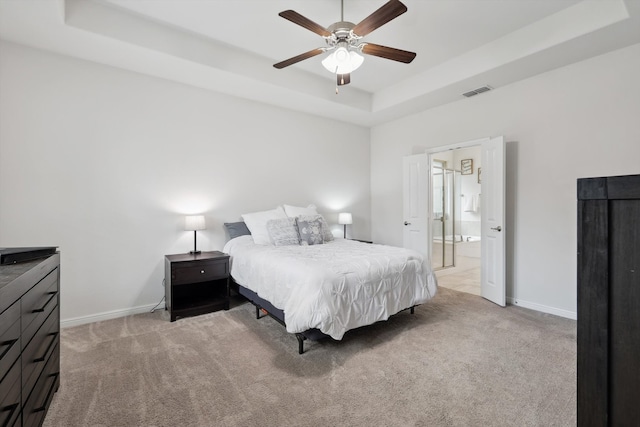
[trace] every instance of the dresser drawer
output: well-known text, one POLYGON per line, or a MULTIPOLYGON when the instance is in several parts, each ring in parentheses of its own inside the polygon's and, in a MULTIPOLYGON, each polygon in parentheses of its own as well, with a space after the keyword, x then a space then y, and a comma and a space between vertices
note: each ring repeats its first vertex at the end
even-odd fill
POLYGON ((171 273, 171 280, 173 285, 185 284, 201 282, 218 279, 227 278, 229 273, 228 268, 228 259, 224 259, 219 261, 213 261, 191 262, 183 267, 178 264, 172 266, 171 273))
POLYGON ((23 398, 27 397, 31 391, 43 368, 46 362, 50 357, 59 342, 59 312, 57 307, 50 315, 40 329, 36 333, 31 341, 24 350, 22 354, 22 376, 23 398))
POLYGON ((29 343, 34 334, 39 327, 57 305, 58 299, 58 270, 56 268, 44 278, 24 295, 22 299, 22 348, 24 349, 29 343))
POLYGON ((20 354, 20 335, 21 331, 20 324, 20 303, 17 302, 12 305, 0 315, 0 381, 3 378, 20 354))
POLYGON ((57 344, 53 351, 35 385, 34 391, 27 399, 24 405, 23 410, 24 427, 37 427, 41 425, 55 392, 59 386, 59 378, 60 374, 59 365, 59 348, 57 344))
POLYGON ((21 372, 20 370, 21 366, 19 360, 10 368, 6 376, 0 382, 0 426, 9 426, 14 425, 15 421, 19 418, 20 413, 21 395, 21 372))
POLYGON ((16 320, 5 333, 0 343, 0 380, 2 380, 5 375, 13 364, 20 356, 20 321, 16 320))
POLYGON ((5 332, 9 329, 14 322, 20 319, 20 303, 21 302, 17 301, 6 310, 0 314, 0 342, 2 342, 6 339, 4 337, 5 332))

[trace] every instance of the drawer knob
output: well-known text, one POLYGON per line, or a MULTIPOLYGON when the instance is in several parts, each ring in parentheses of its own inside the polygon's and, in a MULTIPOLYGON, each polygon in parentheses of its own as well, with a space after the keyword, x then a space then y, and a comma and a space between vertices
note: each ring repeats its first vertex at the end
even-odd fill
POLYGON ((201 270, 201 272, 199 273, 204 274, 205 272, 205 270, 201 270))

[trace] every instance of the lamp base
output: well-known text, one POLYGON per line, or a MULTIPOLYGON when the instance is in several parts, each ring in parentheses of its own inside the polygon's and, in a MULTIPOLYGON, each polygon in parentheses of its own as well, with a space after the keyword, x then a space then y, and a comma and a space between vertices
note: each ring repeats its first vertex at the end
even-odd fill
POLYGON ((189 252, 189 254, 194 255, 202 254, 201 253, 201 251, 197 250, 197 239, 196 230, 194 230, 194 250, 189 252))

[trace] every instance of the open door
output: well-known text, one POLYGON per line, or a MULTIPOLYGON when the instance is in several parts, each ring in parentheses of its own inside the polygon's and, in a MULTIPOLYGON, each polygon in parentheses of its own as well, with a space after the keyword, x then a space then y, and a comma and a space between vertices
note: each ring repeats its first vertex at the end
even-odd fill
POLYGON ((430 256, 430 246, 428 205, 429 195, 429 178, 428 155, 425 153, 404 157, 403 172, 403 247, 415 250, 427 256, 430 256))
POLYGON ((505 239, 505 145, 503 137, 495 137, 482 142, 482 193, 480 205, 481 211, 481 240, 482 256, 481 279, 481 296, 501 306, 506 306, 505 239))

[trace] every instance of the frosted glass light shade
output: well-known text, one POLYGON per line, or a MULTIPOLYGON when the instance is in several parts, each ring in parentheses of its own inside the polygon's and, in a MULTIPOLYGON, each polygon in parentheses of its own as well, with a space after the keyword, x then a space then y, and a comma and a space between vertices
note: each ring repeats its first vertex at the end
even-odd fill
POLYGON ((322 61, 322 65, 330 72, 336 74, 345 74, 350 73, 360 67, 364 61, 364 57, 356 52, 343 47, 339 47, 322 61))
POLYGON ((338 218, 338 224, 345 225, 352 224, 352 214, 350 213, 339 213, 338 218))
POLYGON ((195 215, 191 216, 185 216, 185 230, 189 231, 202 230, 206 229, 205 222, 205 217, 202 215, 195 215))

